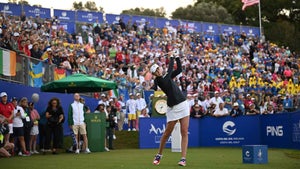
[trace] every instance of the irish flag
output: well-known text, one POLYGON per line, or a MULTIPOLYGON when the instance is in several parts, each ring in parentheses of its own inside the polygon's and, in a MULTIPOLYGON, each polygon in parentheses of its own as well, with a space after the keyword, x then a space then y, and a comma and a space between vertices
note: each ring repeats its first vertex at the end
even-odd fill
POLYGON ((16 52, 4 50, 0 50, 0 74, 2 74, 6 76, 15 76, 16 74, 16 52))

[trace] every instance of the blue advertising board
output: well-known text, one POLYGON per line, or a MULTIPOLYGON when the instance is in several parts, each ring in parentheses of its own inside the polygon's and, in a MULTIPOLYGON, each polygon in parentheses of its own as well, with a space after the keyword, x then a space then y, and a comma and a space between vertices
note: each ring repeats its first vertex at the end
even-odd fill
POLYGON ((227 117, 219 118, 215 118, 207 117, 200 121, 200 135, 201 133, 200 142, 200 146, 230 146, 232 147, 237 146, 241 146, 247 144, 260 144, 260 133, 259 120, 259 116, 242 116, 238 118, 227 117))
POLYGON ((51 18, 50 11, 50 9, 48 8, 43 8, 31 6, 24 5, 26 6, 23 6, 23 10, 24 10, 26 16, 29 17, 34 17, 47 18, 51 18))
POLYGON ((187 21, 183 20, 179 20, 179 24, 183 29, 189 33, 201 32, 202 27, 200 22, 187 21))
POLYGON ((277 115, 273 115, 261 116, 261 130, 262 144, 268 144, 269 147, 276 147, 287 148, 291 146, 292 133, 291 129, 290 116, 287 114, 275 114, 277 115))
POLYGON ((234 33, 238 33, 239 35, 240 31, 240 26, 234 25, 221 25, 221 32, 224 33, 230 34, 234 33))
POLYGON ((95 23, 98 19, 99 23, 103 23, 103 13, 99 12, 82 11, 81 11, 77 11, 77 20, 75 21, 89 23, 95 23))
POLYGON ((8 3, 0 3, 0 12, 4 14, 5 15, 7 15, 20 16, 22 11, 21 5, 14 4, 8 3))
POLYGON ((63 29, 64 30, 70 34, 76 33, 75 32, 75 22, 60 22, 59 28, 62 27, 63 29))
POLYGON ((170 23, 168 19, 164 18, 158 18, 157 16, 156 21, 156 27, 159 28, 165 28, 163 27, 168 26, 169 22, 170 23))
POLYGON ((220 33, 219 29, 219 25, 218 24, 210 23, 203 22, 202 25, 202 31, 206 34, 219 35, 220 33))
MULTIPOLYGON (((139 140, 140 146, 140 148, 158 148, 160 143, 160 139, 162 136, 166 128, 166 118, 160 118, 162 117, 157 118, 151 117, 153 118, 140 118, 139 127, 140 131, 139 134, 140 142, 139 140)), ((189 140, 188 146, 191 147, 198 147, 199 145, 200 134, 199 133, 199 119, 191 119, 190 121, 188 134, 189 140)), ((170 137, 167 142, 166 145, 167 149, 171 147, 171 144, 172 138, 170 137)))
POLYGON ((118 21, 122 18, 121 17, 120 15, 112 14, 107 14, 105 15, 107 23, 110 24, 116 24, 120 22, 118 21))
POLYGON ((258 27, 251 27, 245 26, 241 26, 241 32, 245 32, 247 36, 252 36, 253 37, 260 36, 260 31, 258 27))
POLYGON ((58 20, 59 19, 61 21, 75 22, 75 13, 76 15, 75 11, 67 10, 62 10, 54 9, 54 16, 56 16, 58 20))
POLYGON ((291 132, 292 136, 291 141, 291 147, 295 149, 300 149, 300 113, 294 113, 290 115, 291 119, 291 124, 290 122, 291 128, 291 132))

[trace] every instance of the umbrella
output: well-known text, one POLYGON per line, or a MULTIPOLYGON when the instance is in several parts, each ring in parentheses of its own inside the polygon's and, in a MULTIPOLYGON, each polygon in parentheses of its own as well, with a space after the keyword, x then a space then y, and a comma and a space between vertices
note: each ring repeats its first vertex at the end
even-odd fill
POLYGON ((82 74, 73 74, 73 75, 65 77, 65 78, 47 83, 41 86, 41 91, 46 92, 68 93, 73 93, 96 92, 100 92, 115 89, 117 88, 117 84, 115 82, 102 79, 82 74))

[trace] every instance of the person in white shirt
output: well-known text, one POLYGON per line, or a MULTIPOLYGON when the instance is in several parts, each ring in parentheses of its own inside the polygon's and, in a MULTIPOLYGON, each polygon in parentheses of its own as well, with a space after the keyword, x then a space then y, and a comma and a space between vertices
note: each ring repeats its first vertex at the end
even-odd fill
POLYGON ((219 108, 215 110, 215 112, 213 114, 214 117, 219 117, 228 116, 229 114, 228 109, 224 108, 224 103, 219 103, 219 107, 218 105, 219 108))
MULTIPOLYGON (((215 91, 215 93, 214 97, 211 98, 209 102, 210 102, 210 105, 212 103, 216 105, 220 105, 220 103, 224 103, 223 99, 221 98, 219 92, 217 91, 215 91)), ((219 106, 216 106, 216 109, 219 109, 219 106)))
MULTIPOLYGON (((13 114, 14 112, 13 124, 13 128, 14 138, 17 138, 20 143, 21 149, 22 149, 22 153, 19 155, 28 156, 30 155, 29 151, 26 150, 24 135, 23 120, 24 118, 25 120, 26 116, 25 112, 23 108, 17 105, 17 101, 18 100, 14 99, 11 101, 15 108, 13 114)), ((14 141, 16 141, 15 139, 14 141)))
POLYGON ((85 152, 86 153, 90 153, 90 151, 88 147, 88 142, 87 137, 86 126, 84 116, 84 106, 80 101, 80 95, 77 93, 75 93, 74 96, 74 101, 69 107, 68 118, 68 122, 70 127, 73 131, 77 140, 77 148, 75 152, 76 154, 80 154, 79 141, 80 136, 79 138, 78 131, 83 138, 83 149, 85 152))
MULTIPOLYGON (((136 97, 137 109, 137 117, 140 117, 141 114, 145 114, 145 111, 147 114, 147 106, 146 102, 144 98, 142 98, 140 93, 137 93, 136 95, 137 99, 136 97)), ((136 125, 136 129, 138 129, 139 123, 138 125, 139 121, 139 118, 137 118, 136 125)))
POLYGON ((137 104, 136 99, 135 101, 133 93, 131 93, 129 94, 130 98, 131 99, 127 100, 126 104, 126 108, 128 117, 128 131, 136 131, 136 127, 135 129, 136 124, 136 120, 137 104))

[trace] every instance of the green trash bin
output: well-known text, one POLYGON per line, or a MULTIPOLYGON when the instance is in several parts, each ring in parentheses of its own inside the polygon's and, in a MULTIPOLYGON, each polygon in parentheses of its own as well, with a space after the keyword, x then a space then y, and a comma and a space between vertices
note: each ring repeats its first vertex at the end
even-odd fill
POLYGON ((105 113, 87 113, 86 115, 85 113, 85 118, 87 133, 89 148, 92 152, 102 152, 106 149, 104 149, 105 145, 106 125, 106 117, 105 113))

